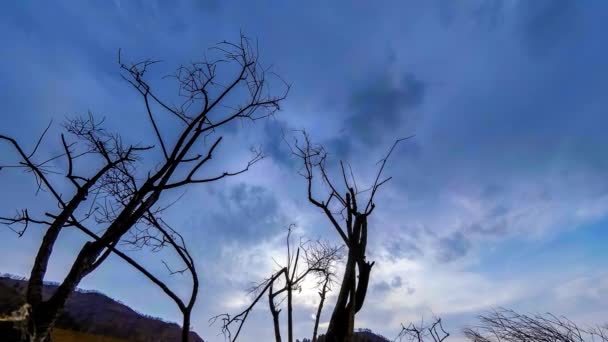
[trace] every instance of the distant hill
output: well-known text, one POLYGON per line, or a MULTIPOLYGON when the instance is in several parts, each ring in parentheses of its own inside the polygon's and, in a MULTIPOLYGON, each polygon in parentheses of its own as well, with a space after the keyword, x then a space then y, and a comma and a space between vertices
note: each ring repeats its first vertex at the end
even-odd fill
MULTIPOLYGON (((358 329, 354 335, 353 342, 393 342, 382 335, 374 334, 371 330, 367 329, 358 329)), ((318 337, 318 342, 325 342, 325 337, 326 336, 322 335, 318 337)), ((301 341, 304 342, 310 342, 309 338, 301 341)))
MULTIPOLYGON (((89 291, 77 291, 68 300, 64 312, 60 317, 57 323, 58 330, 55 335, 58 341, 84 341, 82 332, 88 336, 87 341, 117 341, 121 340, 141 342, 171 342, 180 340, 181 329, 179 325, 141 314, 135 311, 127 306, 100 293, 89 291)), ((0 314, 7 314, 20 307, 24 302, 24 297, 27 281, 8 276, 0 276, 0 314)), ((58 286, 50 284, 44 286, 43 297, 48 298, 58 286)), ((191 331, 191 342, 204 342, 201 338, 195 333, 191 331)))

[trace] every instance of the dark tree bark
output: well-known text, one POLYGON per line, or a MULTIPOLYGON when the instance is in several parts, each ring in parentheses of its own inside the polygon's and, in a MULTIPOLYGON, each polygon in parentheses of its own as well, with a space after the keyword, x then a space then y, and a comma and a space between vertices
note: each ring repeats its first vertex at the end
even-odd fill
POLYGON ((323 283, 323 285, 320 292, 319 291, 320 301, 317 310, 315 318, 315 321, 313 331, 312 342, 317 342, 318 331, 318 327, 320 322, 320 319, 322 312, 326 296, 327 293, 329 289, 330 277, 331 276, 327 275, 323 283))
POLYGON ((293 313, 292 298, 293 284, 290 283, 287 287, 287 301, 288 323, 288 340, 289 342, 293 342, 293 313))
POLYGON ((337 301, 333 311, 325 338, 328 342, 344 342, 351 341, 353 337, 355 321, 355 315, 362 309, 366 296, 371 270, 375 262, 366 261, 366 254, 368 231, 368 219, 374 210, 375 206, 374 199, 379 188, 392 178, 381 179, 383 171, 390 156, 398 143, 406 139, 400 139, 395 142, 385 157, 381 160, 379 169, 371 188, 361 191, 357 188, 357 184, 350 166, 346 167, 344 163, 340 162, 341 176, 344 183, 344 188, 341 193, 336 185, 329 175, 326 166, 327 153, 322 146, 313 146, 307 134, 303 132, 304 142, 300 144, 297 140, 292 148, 292 153, 302 160, 304 169, 301 173, 307 181, 307 193, 309 201, 314 205, 321 209, 343 241, 348 250, 347 260, 337 301), (317 174, 330 191, 325 200, 317 199, 313 193, 313 179, 317 174), (370 193, 366 201, 362 201, 363 193, 370 193), (334 208, 333 200, 338 209, 334 208))
MULTIPOLYGON (((92 117, 70 120, 64 129, 77 141, 69 144, 62 134, 63 153, 41 162, 35 161, 35 155, 48 129, 42 135, 31 153, 27 153, 15 139, 0 134, 0 140, 7 142, 15 148, 20 159, 17 165, 3 166, 23 168, 34 175, 39 188, 49 192, 59 207, 58 213, 44 212, 44 219, 31 217, 27 209, 13 217, 1 217, 0 221, 22 236, 30 224, 45 226, 46 230, 32 267, 26 299, 32 310, 27 323, 27 339, 32 342, 47 342, 52 329, 69 296, 83 279, 103 263, 110 253, 115 253, 145 275, 177 303, 184 316, 184 323, 189 325, 190 314, 198 291, 198 281, 193 261, 183 244, 176 243, 174 231, 165 231, 158 218, 163 209, 157 206, 161 196, 166 190, 212 182, 244 173, 264 156, 257 151, 242 169, 204 177, 203 172, 223 138, 217 135, 221 128, 237 120, 255 120, 267 117, 277 111, 287 92, 277 96, 269 95, 265 68, 259 66, 258 55, 244 36, 238 43, 222 43, 213 49, 222 55, 215 61, 206 60, 187 67, 180 67, 174 77, 185 100, 181 106, 175 107, 164 102, 145 80, 149 68, 157 62, 148 60, 127 65, 118 60, 124 77, 142 97, 148 120, 153 130, 154 143, 147 146, 124 146, 123 141, 118 135, 108 132, 92 117), (193 289, 190 299, 186 304, 153 275, 116 248, 129 232, 139 236, 134 243, 148 245, 156 235, 147 234, 156 228, 162 238, 156 246, 172 245, 193 277, 193 289), (52 252, 62 229, 67 227, 79 229, 91 238, 78 252, 67 275, 47 301, 42 298, 43 282, 52 252), (156 111, 153 107, 162 110, 180 122, 181 128, 172 144, 165 140, 156 119, 156 111), (49 162, 63 157, 67 162, 66 178, 74 188, 73 194, 60 194, 54 180, 56 172, 51 172, 49 162), (135 166, 147 151, 156 148, 163 157, 162 161, 146 170, 135 166), (231 64, 238 69, 232 80, 223 85, 217 78, 216 72, 220 65, 231 64), (103 163, 91 176, 76 175, 76 168, 98 164, 89 162, 95 157, 103 163), (244 102, 229 105, 233 93, 241 94, 244 102), (93 233, 94 229, 103 231, 99 236, 93 233), (14 225, 22 225, 22 230, 13 229, 14 225), (204 142, 214 136, 209 146, 204 142)), ((185 332, 182 337, 186 342, 189 334, 185 332)))
POLYGON ((190 326, 191 312, 185 312, 187 313, 183 313, 182 327, 181 338, 182 341, 185 342, 189 341, 190 335, 190 326))
MULTIPOLYGON (((249 293, 257 293, 251 304, 243 311, 236 315, 222 314, 213 318, 212 323, 221 318, 223 322, 222 331, 230 342, 236 341, 249 314, 265 292, 268 291, 269 306, 272 317, 276 341, 281 341, 279 318, 281 310, 276 307, 275 300, 278 296, 285 295, 282 299, 286 301, 287 311, 287 329, 288 341, 293 342, 293 291, 299 288, 306 277, 312 274, 317 278, 317 286, 324 284, 322 291, 324 297, 329 290, 332 280, 335 275, 334 270, 335 265, 342 257, 342 248, 320 241, 301 241, 299 246, 293 254, 291 239, 292 225, 289 229, 286 240, 287 258, 286 265, 263 281, 250 289, 249 293), (278 290, 274 292, 274 286, 279 280, 283 286, 278 290), (233 336, 231 329, 234 324, 238 326, 233 336), (307 267, 301 267, 302 259, 307 267)), ((320 315, 322 305, 317 309, 320 315)))
POLYGON ((270 284, 269 293, 269 306, 270 310, 273 320, 273 325, 275 337, 275 341, 278 342, 282 342, 280 328, 279 315, 281 310, 276 308, 274 301, 275 295, 274 297, 273 288, 273 283, 270 284))

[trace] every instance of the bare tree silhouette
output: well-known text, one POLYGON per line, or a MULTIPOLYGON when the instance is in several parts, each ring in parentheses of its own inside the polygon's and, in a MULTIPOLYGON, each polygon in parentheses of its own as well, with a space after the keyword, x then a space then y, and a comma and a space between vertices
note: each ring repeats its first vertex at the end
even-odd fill
MULTIPOLYGON (((335 277, 335 265, 342 257, 343 248, 320 240, 300 240, 299 246, 295 250, 291 239, 293 224, 288 229, 286 240, 286 264, 282 265, 275 261, 279 267, 272 275, 252 287, 248 292, 255 296, 249 306, 244 310, 236 315, 222 314, 212 318, 212 323, 221 318, 222 322, 222 331, 230 341, 236 341, 249 314, 264 295, 268 292, 268 299, 269 309, 273 318, 273 327, 276 342, 282 342, 279 316, 281 311, 278 307, 286 301, 287 315, 287 323, 288 341, 293 342, 293 290, 301 290, 303 281, 310 275, 314 276, 317 282, 316 287, 320 289, 323 298, 330 289, 335 277), (236 325, 236 332, 232 335, 231 328, 236 325), (274 286, 278 284, 280 288, 275 291, 274 286)), ((322 311, 322 303, 318 306, 317 315, 322 311)), ((316 332, 318 324, 318 316, 314 328, 316 332)))
POLYGON ((119 59, 122 76, 142 97, 147 119, 153 132, 154 142, 150 144, 127 145, 118 134, 108 132, 92 115, 67 121, 61 136, 63 153, 38 161, 37 153, 48 130, 48 126, 29 153, 16 139, 0 134, 0 139, 14 147, 21 161, 3 168, 20 168, 32 173, 40 191, 48 192, 57 204, 58 210, 34 216, 31 209, 23 209, 11 217, 2 217, 0 221, 22 236, 30 225, 38 225, 46 228, 31 271, 26 297, 31 309, 26 328, 28 341, 39 342, 48 341, 53 326, 68 297, 76 288, 82 279, 95 270, 113 252, 145 275, 175 301, 184 315, 184 341, 188 340, 189 317, 198 289, 194 264, 180 237, 163 222, 158 202, 166 190, 207 183, 242 174, 264 157, 259 150, 254 150, 253 155, 242 168, 209 175, 208 166, 222 141, 221 128, 240 120, 252 121, 268 117, 277 111, 289 88, 277 96, 272 95, 267 77, 275 75, 259 64, 257 48, 243 35, 237 43, 223 42, 214 47, 210 52, 218 57, 180 67, 172 77, 176 80, 183 102, 176 106, 164 101, 147 81, 148 70, 158 61, 148 60, 128 64, 119 59), (135 244, 157 246, 172 245, 194 278, 192 296, 186 304, 161 281, 117 248, 129 232, 136 234, 135 244), (91 239, 82 246, 64 279, 49 299, 42 297, 43 282, 51 255, 60 233, 65 227, 78 228, 91 239), (182 126, 174 139, 168 139, 169 132, 163 132, 157 118, 158 112, 165 112, 182 126), (163 159, 152 167, 146 168, 142 161, 154 161, 154 150, 163 159), (66 193, 58 179, 61 173, 72 188, 72 193, 66 193), (51 162, 65 160, 66 170, 57 171, 51 167, 51 162), (217 76, 220 69, 234 75, 224 77, 217 76))
MULTIPOLYGON (((332 268, 328 272, 324 272, 318 281, 317 286, 319 288, 319 292, 318 292, 320 299, 315 316, 315 320, 313 328, 313 332, 312 341, 316 342, 318 337, 318 331, 321 315, 323 311, 324 305, 327 295, 332 289, 336 282, 335 278, 336 274, 335 270, 332 268)), ((322 245, 321 246, 320 250, 315 253, 321 254, 328 248, 322 245)), ((339 260, 343 259, 342 258, 342 251, 340 250, 339 260)))
POLYGON ((301 174, 307 181, 307 195, 310 202, 322 210, 348 249, 347 260, 339 294, 325 337, 326 341, 337 342, 351 341, 354 332, 355 316, 363 306, 367 291, 371 270, 375 262, 366 261, 366 253, 368 233, 368 219, 375 208, 375 196, 382 185, 386 184, 392 177, 383 178, 383 172, 387 162, 395 148, 400 142, 408 138, 396 140, 385 157, 379 161, 379 169, 376 175, 372 186, 366 189, 359 189, 350 165, 340 161, 341 176, 343 183, 343 189, 339 190, 337 183, 330 177, 326 163, 328 154, 322 146, 312 144, 307 133, 302 131, 303 141, 296 140, 291 148, 294 155, 302 160, 303 166, 301 174), (313 191, 314 177, 318 175, 328 190, 327 198, 323 200, 317 198, 313 191), (368 193, 367 199, 363 198, 368 193))
POLYGON ((436 318, 429 324, 425 324, 424 319, 418 324, 411 323, 406 326, 402 324, 401 330, 396 339, 400 341, 419 342, 425 342, 429 341, 436 342, 442 342, 450 336, 450 335, 443 327, 441 318, 436 318))

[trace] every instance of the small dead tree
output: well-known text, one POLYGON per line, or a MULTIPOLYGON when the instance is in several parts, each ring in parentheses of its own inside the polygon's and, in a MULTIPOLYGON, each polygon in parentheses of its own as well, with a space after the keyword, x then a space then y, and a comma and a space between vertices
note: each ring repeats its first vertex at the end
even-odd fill
POLYGON ((328 154, 322 146, 312 144, 307 133, 303 132, 303 142, 296 141, 291 148, 294 155, 302 160, 303 166, 301 174, 307 181, 307 192, 308 200, 314 205, 322 210, 348 249, 346 264, 337 301, 333 311, 327 332, 325 336, 326 341, 337 342, 345 342, 352 341, 355 322, 355 316, 363 306, 368 287, 370 274, 374 263, 366 260, 366 253, 368 233, 368 219, 375 208, 375 196, 382 185, 386 184, 392 177, 383 178, 383 172, 387 162, 395 148, 400 142, 409 138, 399 139, 394 143, 385 157, 380 160, 379 169, 371 186, 366 189, 359 190, 351 166, 340 161, 340 168, 343 185, 339 188, 337 183, 330 177, 326 163, 328 154), (313 182, 317 175, 327 187, 328 193, 326 199, 320 199, 313 193, 313 182), (367 199, 362 197, 368 194, 367 199))
POLYGON ((429 324, 425 324, 424 319, 418 324, 411 323, 406 326, 402 324, 402 327, 400 332, 395 340, 413 342, 442 342, 450 336, 450 335, 443 327, 441 318, 436 318, 429 324))
POLYGON ((465 336, 473 342, 497 342, 501 341, 512 342, 544 341, 559 342, 604 342, 608 341, 608 325, 599 326, 587 328, 582 328, 572 321, 564 317, 559 317, 549 313, 542 315, 538 314, 532 316, 518 313, 509 309, 500 308, 483 315, 479 316, 480 324, 474 327, 466 328, 464 331, 465 336))
MULTIPOLYGON (((151 127, 154 143, 136 145, 126 144, 118 134, 110 133, 92 116, 68 121, 61 136, 62 153, 40 160, 37 153, 48 130, 44 131, 30 152, 12 137, 0 134, 0 141, 6 142, 15 149, 20 162, 3 168, 20 168, 34 175, 39 191, 48 192, 59 208, 36 216, 28 209, 19 210, 13 217, 2 217, 1 221, 22 237, 30 225, 44 226, 45 232, 33 264, 26 293, 26 302, 32 307, 26 326, 27 341, 44 342, 49 340, 51 331, 68 298, 82 280, 104 262, 110 253, 114 253, 143 273, 177 303, 184 316, 185 325, 196 297, 194 290, 188 303, 184 303, 161 281, 119 250, 117 246, 129 232, 144 225, 154 226, 168 244, 173 246, 195 279, 194 263, 183 245, 178 244, 175 233, 169 230, 160 222, 158 204, 164 191, 212 182, 242 174, 264 157, 260 152, 255 150, 252 158, 241 169, 209 175, 208 167, 222 141, 221 129, 233 122, 241 120, 253 121, 267 117, 277 111, 288 90, 276 96, 271 95, 267 77, 272 74, 260 65, 257 52, 247 38, 243 37, 236 43, 223 42, 211 50, 219 57, 180 67, 172 77, 177 81, 179 93, 185 101, 176 106, 162 99, 147 81, 148 70, 158 61, 147 60, 127 65, 119 59, 122 76, 142 97, 147 120, 151 127), (47 299, 42 296, 43 282, 54 247, 63 228, 76 228, 87 234, 90 240, 83 245, 67 274, 54 293, 47 299), (163 132, 157 118, 161 111, 181 124, 175 139, 168 139, 169 132, 163 132), (66 165, 64 170, 53 169, 50 163, 63 159, 66 165), (72 193, 59 190, 63 179, 72 186, 72 193), (223 67, 234 74, 225 78, 218 76, 218 70, 223 67), (154 150, 162 159, 155 165, 148 167, 143 162, 153 163, 155 159, 154 150)), ((189 339, 186 332, 182 340, 189 339)), ((142 241, 154 241, 148 237, 142 241)))
MULTIPOLYGON (((236 341, 249 314, 264 295, 268 292, 268 302, 273 321, 274 336, 277 342, 282 341, 279 317, 281 310, 279 306, 286 301, 287 315, 287 325, 288 341, 293 342, 293 290, 301 290, 303 281, 312 274, 317 280, 316 288, 322 287, 321 292, 324 297, 331 287, 335 275, 334 271, 335 265, 342 257, 342 248, 319 240, 301 240, 299 245, 295 250, 291 238, 293 225, 289 227, 286 239, 286 265, 277 264, 280 270, 274 272, 271 276, 252 287, 248 292, 255 295, 254 299, 246 309, 235 315, 223 314, 212 318, 212 323, 218 319, 222 319, 222 331, 231 342, 236 341), (236 325, 236 332, 232 335, 231 328, 236 325), (279 289, 275 291, 275 285, 279 284, 279 289), (301 266, 303 260, 304 267, 301 266)), ((322 302, 317 309, 319 315, 322 309, 322 302)), ((318 317, 314 327, 315 332, 318 325, 318 317)))
POLYGON ((325 302, 326 296, 330 289, 330 283, 331 279, 329 274, 324 277, 322 286, 319 292, 320 300, 315 317, 315 321, 314 325, 313 330, 312 342, 316 342, 318 337, 318 329, 323 308, 325 302))
MULTIPOLYGON (((335 268, 340 260, 341 261, 343 257, 343 247, 341 246, 335 260, 328 264, 324 267, 325 271, 316 274, 317 276, 317 288, 319 288, 319 302, 315 316, 315 320, 313 328, 312 342, 317 342, 318 329, 322 312, 323 312, 324 304, 328 294, 336 283, 336 272, 335 268)), ((328 250, 335 248, 321 242, 314 244, 307 250, 307 254, 311 254, 312 258, 307 255, 306 260, 315 260, 322 259, 324 255, 326 255, 328 250)))

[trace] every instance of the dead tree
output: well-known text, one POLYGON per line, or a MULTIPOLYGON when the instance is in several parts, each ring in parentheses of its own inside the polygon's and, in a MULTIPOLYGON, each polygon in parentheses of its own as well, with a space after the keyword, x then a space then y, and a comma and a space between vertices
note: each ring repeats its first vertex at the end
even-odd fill
POLYGON ((608 341, 608 325, 585 328, 579 326, 570 320, 564 317, 559 317, 549 313, 542 315, 538 314, 532 316, 518 313, 512 310, 500 308, 483 315, 479 316, 480 323, 476 326, 464 329, 464 333, 467 338, 473 342, 496 342, 500 341, 511 342, 545 341, 558 342, 604 342, 608 341))
MULTIPOLYGON (((315 320, 313 328, 313 334, 312 341, 317 342, 318 331, 321 315, 323 311, 324 305, 327 295, 332 289, 336 282, 336 273, 335 266, 337 266, 337 262, 342 260, 342 247, 339 247, 340 252, 335 261, 327 265, 327 271, 318 274, 316 287, 319 288, 319 302, 315 316, 315 320)), ((316 258, 325 254, 328 249, 329 251, 329 246, 321 243, 317 243, 311 249, 311 253, 318 255, 316 258)))
MULTIPOLYGON (((256 295, 246 309, 235 315, 223 314, 212 318, 212 323, 221 318, 222 322, 222 331, 231 342, 236 341, 249 314, 264 295, 268 292, 268 302, 273 321, 273 326, 276 342, 282 342, 279 315, 282 310, 278 308, 282 303, 286 302, 287 316, 287 325, 288 341, 293 342, 293 291, 301 289, 303 280, 312 274, 317 280, 317 287, 323 285, 323 296, 328 291, 335 275, 334 270, 335 265, 342 257, 342 247, 338 247, 319 240, 311 240, 301 241, 299 246, 295 250, 291 240, 292 226, 290 226, 286 239, 286 265, 279 265, 279 270, 274 272, 271 276, 252 287, 249 292, 256 295), (232 335, 231 328, 236 325, 236 332, 232 335), (280 284, 279 289, 275 291, 273 286, 280 284), (300 266, 303 259, 304 267, 300 266)), ((320 314, 322 303, 318 310, 320 314)))
MULTIPOLYGON (((243 173, 264 156, 255 150, 253 156, 241 169, 212 174, 206 170, 222 141, 221 129, 230 123, 241 120, 256 120, 267 117, 277 111, 288 90, 277 96, 270 95, 267 77, 268 71, 259 64, 257 51, 244 36, 236 43, 223 42, 211 50, 219 57, 180 67, 174 75, 183 103, 175 106, 163 100, 147 81, 148 70, 158 62, 149 60, 131 64, 124 63, 119 59, 122 76, 142 97, 147 120, 151 127, 154 143, 135 145, 126 144, 119 135, 106 131, 93 116, 69 121, 60 139, 64 152, 40 161, 37 153, 48 128, 29 152, 16 139, 0 134, 0 139, 15 148, 20 161, 4 168, 21 168, 33 174, 40 191, 48 192, 59 208, 36 216, 28 209, 19 210, 14 217, 3 217, 1 221, 22 236, 31 224, 45 227, 45 233, 33 264, 25 298, 31 309, 27 324, 28 341, 42 342, 48 340, 55 322, 67 299, 83 278, 95 270, 113 252, 142 272, 177 302, 184 313, 192 303, 186 304, 174 298, 164 284, 119 250, 117 246, 127 233, 151 222, 162 194, 167 190, 216 181, 243 173), (92 238, 82 246, 67 274, 54 293, 47 299, 42 297, 43 282, 51 255, 60 233, 65 227, 78 228, 92 238), (181 125, 175 139, 168 139, 169 132, 163 132, 158 122, 159 112, 164 112, 181 125), (73 193, 59 192, 60 177, 72 185, 73 193), (63 159, 66 164, 65 170, 57 171, 51 167, 51 162, 63 159), (217 73, 224 66, 232 76, 219 77, 217 73), (155 160, 154 150, 162 158, 156 165, 150 166, 155 160)), ((188 254, 184 257, 193 265, 188 254)))
POLYGON ((396 340, 402 341, 404 340, 410 342, 442 342, 450 336, 450 335, 443 327, 441 318, 436 318, 429 324, 425 324, 423 319, 419 324, 410 323, 410 324, 406 326, 402 324, 402 328, 396 340))
POLYGON ((313 330, 312 342, 316 342, 317 340, 319 323, 327 293, 330 289, 330 284, 331 278, 329 274, 324 277, 323 284, 319 292, 320 300, 315 317, 315 321, 314 325, 313 330))
POLYGON ((346 264, 337 301, 333 311, 326 335, 326 341, 337 342, 343 342, 352 341, 354 330, 355 316, 363 306, 368 287, 370 273, 374 263, 366 260, 366 253, 368 233, 368 219, 374 210, 375 206, 375 196, 380 187, 392 178, 382 178, 384 169, 388 160, 398 143, 408 138, 396 140, 386 156, 379 163, 380 167, 370 188, 359 190, 351 166, 340 161, 340 168, 343 187, 339 190, 337 183, 330 177, 326 163, 328 154, 322 146, 312 144, 307 133, 303 132, 303 142, 296 141, 291 148, 294 155, 302 160, 303 166, 301 174, 307 181, 307 192, 308 200, 314 205, 322 210, 348 249, 346 264), (327 197, 323 200, 316 197, 313 191, 314 176, 318 176, 328 189, 327 197), (368 193, 367 199, 362 198, 368 193))

